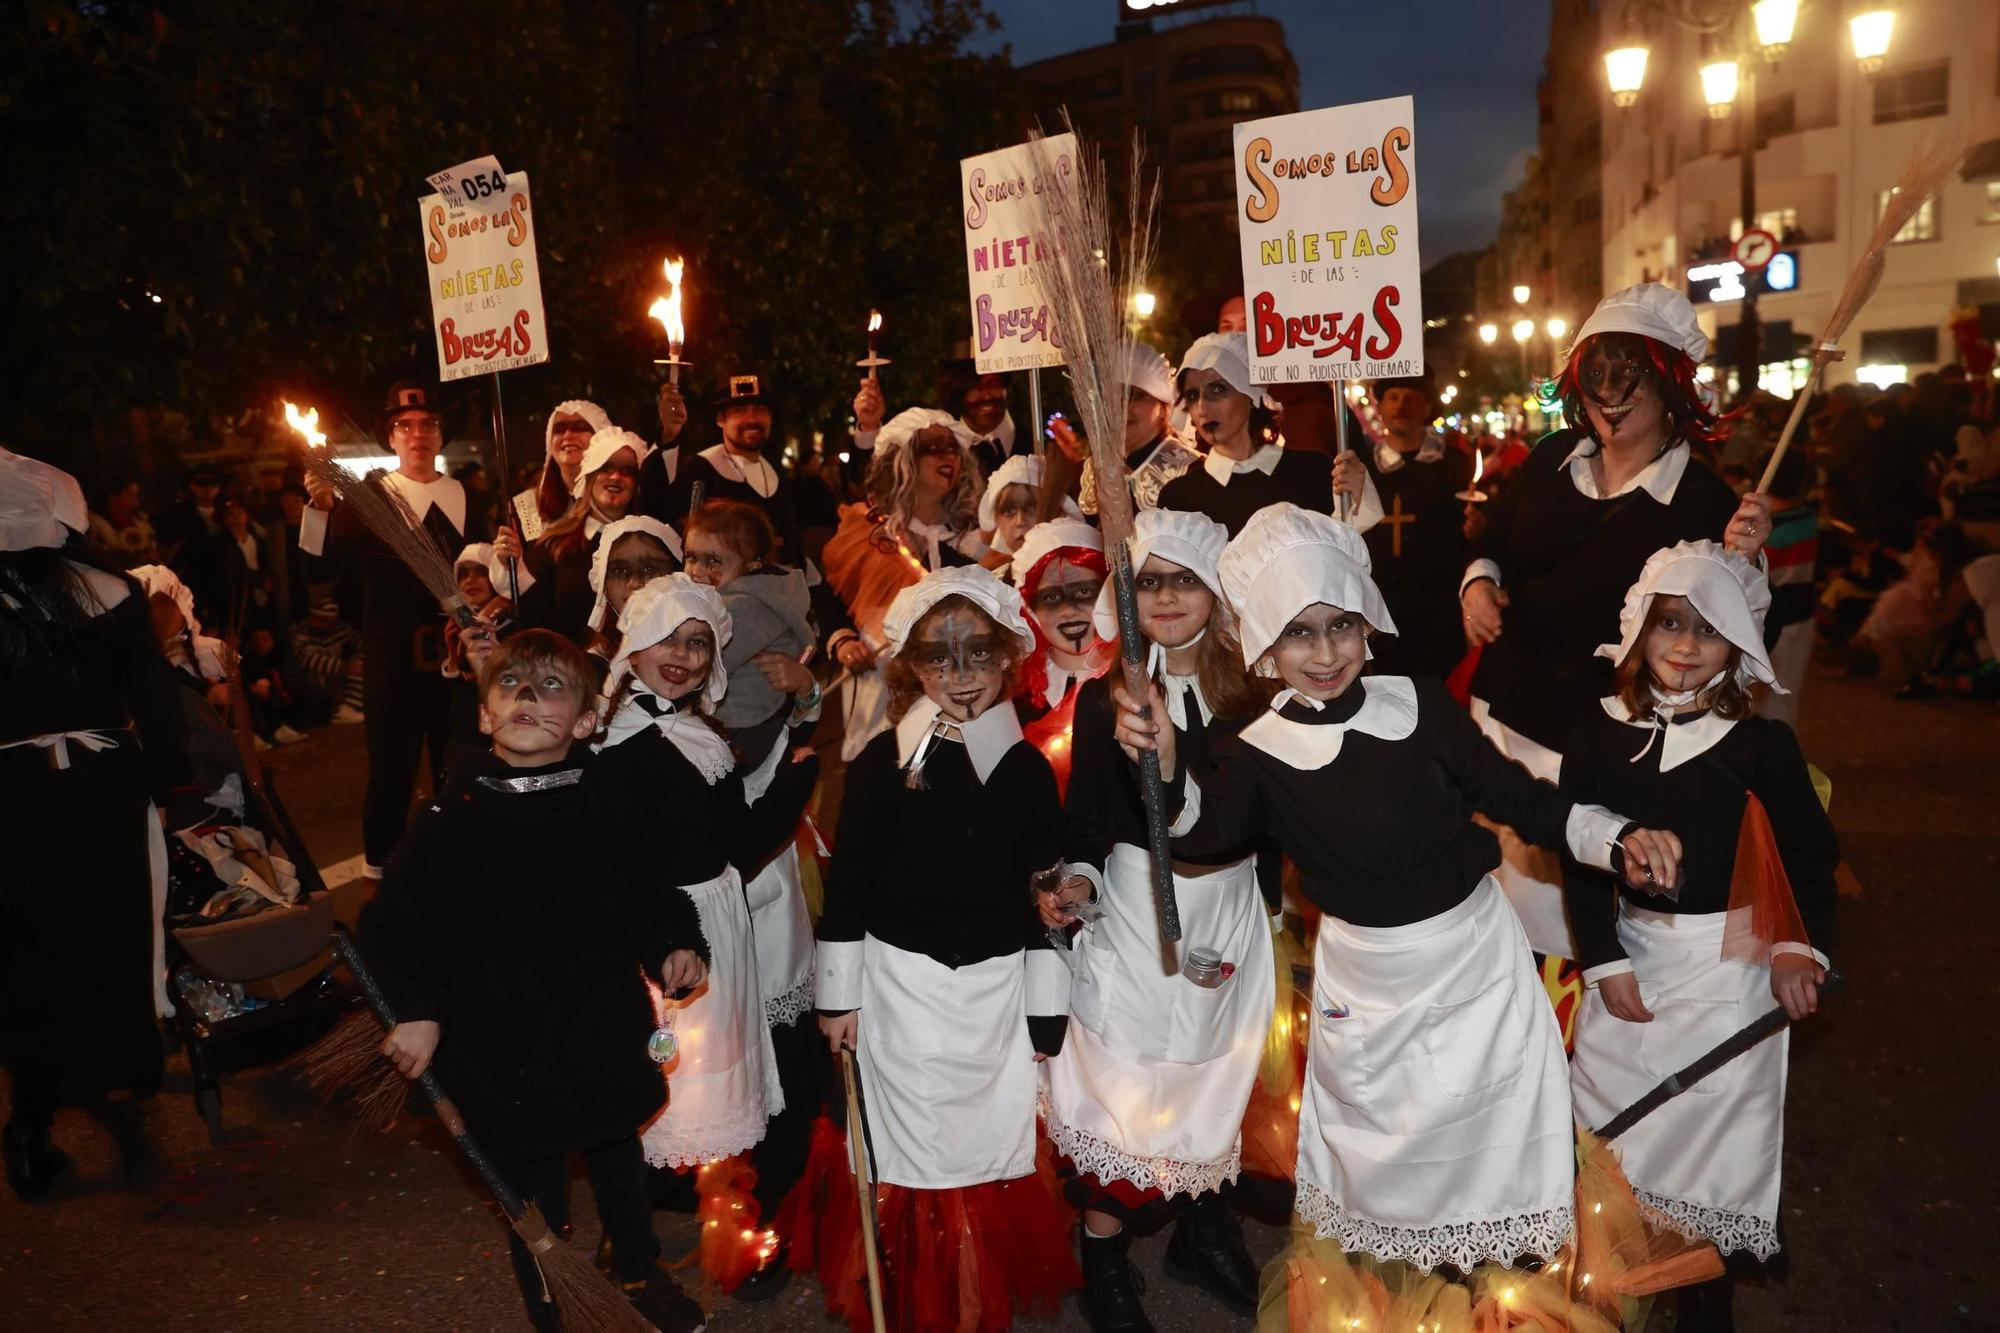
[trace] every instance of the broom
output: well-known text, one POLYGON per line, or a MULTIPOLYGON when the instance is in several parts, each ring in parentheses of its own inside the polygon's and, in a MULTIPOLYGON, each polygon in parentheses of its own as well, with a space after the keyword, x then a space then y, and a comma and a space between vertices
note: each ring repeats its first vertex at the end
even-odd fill
MULTIPOLYGON (((1124 242, 1116 279, 1112 271, 1112 242, 1106 174, 1100 153, 1080 139, 1073 186, 1044 188, 1033 196, 1038 240, 1032 271, 1045 292, 1062 335, 1067 375, 1097 476, 1099 517, 1118 610, 1125 691, 1134 699, 1145 700, 1149 688, 1128 551, 1133 532, 1132 506, 1122 443, 1134 343, 1122 316, 1146 281, 1154 253, 1158 182, 1145 180, 1141 147, 1136 132, 1131 145, 1124 242)), ((1157 753, 1141 753, 1141 781, 1163 952, 1181 937, 1162 780, 1157 753)), ((1038 177, 1047 183, 1063 179, 1045 137, 1037 130, 1029 144, 1038 177)), ((1065 110, 1064 125, 1074 135, 1074 126, 1065 110)))
POLYGON ((1918 149, 1907 164, 1857 264, 1852 271, 1815 348, 1806 384, 1798 391, 1786 423, 1755 490, 1768 494, 1780 464, 1827 364, 1845 357, 1838 347, 1839 339, 1875 292, 1885 270, 1887 247, 1920 207, 1937 192, 1946 177, 1970 151, 1970 139, 1962 137, 1918 149))
MULTIPOLYGON (((524 1203, 469 1133, 463 1117, 438 1080, 434 1069, 427 1068, 417 1080, 432 1103, 438 1118, 506 1214, 514 1230, 531 1254, 562 1327, 606 1333, 642 1333, 653 1328, 592 1266, 588 1258, 559 1239, 533 1203, 524 1203)), ((355 976, 382 1029, 393 1029, 397 1022, 386 997, 348 932, 336 930, 334 948, 355 976)))
MULTIPOLYGON (((450 558, 439 547, 400 493, 386 483, 374 484, 343 469, 327 444, 327 436, 317 430, 317 409, 302 413, 290 402, 284 404, 288 423, 305 438, 301 458, 303 469, 331 489, 353 508, 359 518, 416 577, 463 629, 471 627, 478 618, 458 590, 450 558)), ((363 439, 374 445, 374 441, 361 431, 363 439)))

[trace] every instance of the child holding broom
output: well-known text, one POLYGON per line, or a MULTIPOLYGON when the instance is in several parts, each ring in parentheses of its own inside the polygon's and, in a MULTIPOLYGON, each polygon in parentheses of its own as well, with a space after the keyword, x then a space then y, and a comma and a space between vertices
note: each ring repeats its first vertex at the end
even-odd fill
MULTIPOLYGON (((568 1154, 581 1154, 622 1289, 640 1314, 666 1333, 693 1333, 705 1322, 702 1311, 658 1264, 638 1129, 660 1112, 666 1085, 647 1047, 655 1026, 645 978, 651 975, 670 993, 704 981, 707 949, 693 905, 665 871, 657 820, 602 780, 581 743, 595 727, 595 676, 582 651, 554 633, 531 629, 500 644, 480 670, 480 726, 493 748, 420 818, 398 851, 361 923, 361 942, 399 1019, 382 1050, 404 1075, 415 1080, 432 1062, 507 1181, 560 1232, 568 1217, 568 1154)), ((554 1331, 558 1318, 527 1247, 510 1235, 514 1265, 533 1327, 554 1331)))
MULTIPOLYGON (((1815 1011, 1832 930, 1838 845, 1790 727, 1780 721, 1750 716, 1749 690, 1757 683, 1779 689, 1762 633, 1771 590, 1756 564, 1714 542, 1695 540, 1654 553, 1623 602, 1619 642, 1598 649, 1616 663, 1615 691, 1573 728, 1564 750, 1563 787, 1606 802, 1643 823, 1671 819, 1684 844, 1679 881, 1621 890, 1605 876, 1572 865, 1566 885, 1588 991, 1578 1019, 1572 1086, 1578 1122, 1594 1128, 1778 1002, 1795 1022, 1815 1011)), ((1616 1147, 1636 1196, 1657 1221, 1764 1261, 1775 1251, 1789 1031, 1747 1052, 1623 1134, 1616 1147)), ((1684 1290, 1677 1327, 1686 1331, 1729 1328, 1732 1277, 1684 1290)))

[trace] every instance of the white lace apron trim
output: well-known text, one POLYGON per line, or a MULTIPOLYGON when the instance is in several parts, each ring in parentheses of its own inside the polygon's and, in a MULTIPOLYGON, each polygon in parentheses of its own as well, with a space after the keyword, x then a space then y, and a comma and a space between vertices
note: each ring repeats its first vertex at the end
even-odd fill
POLYGON ((1322 1238, 1336 1238, 1344 1252, 1365 1252, 1382 1261, 1403 1260, 1428 1271, 1449 1264, 1466 1272, 1485 1260, 1512 1266, 1523 1253, 1549 1259, 1571 1243, 1574 1230, 1573 1208, 1565 1205, 1523 1214, 1449 1222, 1421 1228, 1386 1225, 1350 1213, 1314 1182, 1302 1178, 1297 1186, 1296 1213, 1322 1238))
POLYGON ((1751 1214, 1739 1213, 1636 1189, 1633 1193, 1651 1219, 1692 1239, 1708 1239, 1725 1255, 1737 1251, 1750 1251, 1759 1262, 1766 1261, 1780 1249, 1775 1220, 1751 1214))
POLYGON ((1181 1194, 1196 1196, 1214 1191, 1238 1178, 1241 1165, 1241 1137, 1235 1139, 1228 1157, 1210 1162, 1185 1162, 1170 1158, 1144 1158, 1130 1155, 1108 1141, 1063 1123, 1045 1092, 1038 1096, 1038 1110, 1050 1141, 1059 1153, 1075 1165, 1079 1173, 1093 1178, 1104 1185, 1121 1179, 1141 1188, 1157 1189, 1168 1198, 1181 1194))
POLYGON ((796 1022, 813 1008, 814 979, 810 970, 802 981, 787 992, 764 1000, 766 1022, 771 1027, 788 1026, 796 1022))

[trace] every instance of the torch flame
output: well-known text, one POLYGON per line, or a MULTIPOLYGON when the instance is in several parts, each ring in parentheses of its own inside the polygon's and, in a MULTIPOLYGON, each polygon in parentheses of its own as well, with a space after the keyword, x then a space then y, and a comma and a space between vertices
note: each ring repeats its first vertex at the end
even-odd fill
POLYGON ((1472 477, 1472 485, 1476 488, 1483 474, 1483 452, 1475 448, 1474 452, 1475 458, 1475 468, 1472 477))
POLYGON ((649 316, 660 321, 665 328, 672 357, 677 357, 686 337, 681 312, 681 281, 685 265, 680 258, 669 258, 663 262, 663 271, 670 288, 666 297, 656 299, 649 310, 649 316))
POLYGON ((871 334, 879 331, 882 326, 882 316, 880 311, 876 309, 871 309, 867 329, 871 334))
POLYGON ((285 401, 284 406, 287 423, 303 437, 308 447, 321 447, 326 444, 328 437, 317 429, 318 413, 316 408, 302 413, 295 404, 285 401))

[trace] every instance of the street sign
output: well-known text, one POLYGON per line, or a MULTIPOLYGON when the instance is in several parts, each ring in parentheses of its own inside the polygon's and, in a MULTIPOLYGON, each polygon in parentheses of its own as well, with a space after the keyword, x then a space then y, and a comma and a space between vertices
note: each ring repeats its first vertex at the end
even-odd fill
POLYGON ((1732 253, 1734 259, 1747 270, 1755 272, 1764 268, 1779 251, 1779 239, 1769 231, 1753 228, 1744 232, 1735 243, 1732 253))
POLYGON ((419 200, 440 381, 446 382, 546 362, 549 358, 528 178, 525 172, 504 173, 490 155, 431 176, 440 191, 419 200))
POLYGON ((1419 375, 1424 362, 1413 97, 1405 96, 1237 123, 1234 130, 1240 245, 1253 383, 1326 381, 1419 375))
POLYGON ((1694 265, 1685 270, 1688 298, 1694 304, 1741 300, 1748 292, 1753 283, 1759 293, 1782 293, 1797 290, 1800 280, 1800 262, 1798 250, 1785 250, 1770 256, 1760 269, 1753 270, 1734 259, 1715 260, 1694 265))
POLYGON ((1041 209, 1033 197, 1048 188, 1074 188, 1078 147, 1074 133, 1047 136, 1039 154, 1027 144, 962 159, 960 201, 966 253, 973 353, 979 374, 1008 372, 1064 364, 1060 334, 1047 296, 1037 280, 1036 262, 1045 260, 1050 242, 1036 224, 1041 209), (1037 167, 1038 161, 1050 164, 1048 180, 1037 167))

